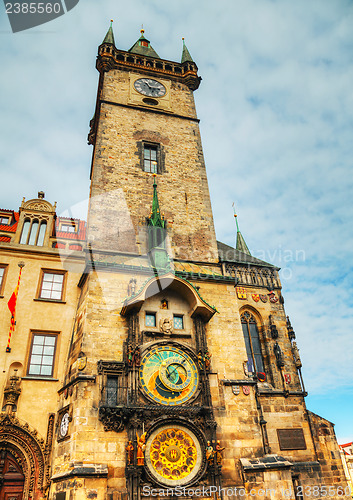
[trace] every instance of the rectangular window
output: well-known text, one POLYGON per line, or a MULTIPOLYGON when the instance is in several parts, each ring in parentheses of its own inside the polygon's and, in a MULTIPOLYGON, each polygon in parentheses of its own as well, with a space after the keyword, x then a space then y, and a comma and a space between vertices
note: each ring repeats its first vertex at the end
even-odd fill
POLYGON ((108 375, 107 379, 106 392, 106 404, 109 406, 117 406, 118 381, 118 378, 114 377, 109 377, 108 375))
POLYGON ((51 300, 62 300, 63 293, 64 279, 64 273, 53 272, 47 271, 42 271, 42 278, 39 296, 39 298, 51 300))
POLYGON ((52 377, 53 374, 57 335, 49 334, 35 333, 33 335, 27 374, 31 376, 37 376, 52 377))
POLYGON ((60 229, 60 231, 66 232, 73 233, 77 232, 77 229, 75 225, 71 224, 61 224, 60 229))
POLYGON ((181 315, 174 315, 174 328, 177 329, 184 329, 183 318, 183 316, 181 315))
POLYGON ((157 146, 150 145, 146 144, 144 144, 144 171, 147 172, 152 173, 156 173, 158 172, 157 151, 157 146))
POLYGON ((9 217, 4 216, 0 216, 0 224, 7 225, 9 225, 10 219, 9 217))
POLYGON ((154 313, 146 313, 145 320, 145 325, 149 327, 156 327, 156 314, 154 313))
POLYGON ((0 294, 2 294, 4 284, 5 280, 5 276, 7 268, 7 265, 0 265, 0 294))

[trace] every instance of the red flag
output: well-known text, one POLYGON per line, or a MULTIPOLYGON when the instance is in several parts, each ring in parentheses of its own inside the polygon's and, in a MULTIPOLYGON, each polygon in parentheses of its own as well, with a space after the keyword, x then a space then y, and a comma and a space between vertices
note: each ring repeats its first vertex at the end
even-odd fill
POLYGON ((18 292, 19 286, 19 284, 18 283, 8 302, 8 306, 12 316, 16 315, 15 314, 16 304, 18 292))

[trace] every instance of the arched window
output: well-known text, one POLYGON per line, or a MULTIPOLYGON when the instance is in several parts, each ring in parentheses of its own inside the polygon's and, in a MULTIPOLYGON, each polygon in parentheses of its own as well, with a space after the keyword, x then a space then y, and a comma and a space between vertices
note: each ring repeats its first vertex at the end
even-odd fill
POLYGON ((261 351, 260 340, 257 326, 255 318, 250 312, 246 311, 241 315, 241 320, 243 332, 246 348, 248 360, 248 371, 252 373, 256 373, 260 372, 264 373, 264 365, 261 351))
POLYGON ((28 219, 26 219, 23 225, 22 232, 21 236, 20 241, 21 244, 25 244, 27 243, 30 226, 30 220, 28 219))
POLYGON ((26 244, 30 245, 43 246, 44 242, 45 235, 47 227, 47 222, 45 221, 39 222, 39 220, 35 219, 31 221, 30 219, 26 219, 23 225, 22 232, 20 240, 20 244, 26 244))

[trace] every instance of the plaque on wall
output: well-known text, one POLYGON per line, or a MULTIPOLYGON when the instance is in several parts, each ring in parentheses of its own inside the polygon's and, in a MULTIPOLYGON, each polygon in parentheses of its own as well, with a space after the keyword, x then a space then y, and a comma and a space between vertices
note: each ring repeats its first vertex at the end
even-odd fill
POLYGON ((296 428, 294 429, 277 429, 278 439, 280 447, 280 450, 306 450, 306 445, 303 430, 302 428, 296 428))

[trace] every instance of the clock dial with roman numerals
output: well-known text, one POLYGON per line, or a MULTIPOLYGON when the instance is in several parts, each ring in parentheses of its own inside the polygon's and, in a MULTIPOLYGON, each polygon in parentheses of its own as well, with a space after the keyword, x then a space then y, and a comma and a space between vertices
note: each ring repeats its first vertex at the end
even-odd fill
POLYGON ((142 356, 140 368, 140 381, 143 389, 147 396, 155 402, 164 405, 172 406, 185 403, 195 395, 198 388, 199 378, 197 366, 192 358, 183 350, 174 346, 159 346, 157 345, 142 356))
POLYGON ((163 84, 155 80, 148 78, 141 78, 134 81, 134 86, 137 91, 142 94, 149 97, 163 97, 166 93, 166 89, 163 84))

